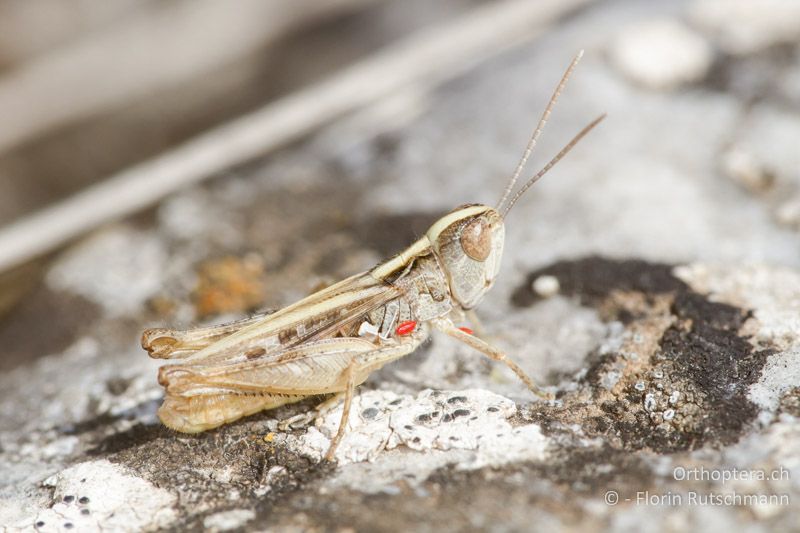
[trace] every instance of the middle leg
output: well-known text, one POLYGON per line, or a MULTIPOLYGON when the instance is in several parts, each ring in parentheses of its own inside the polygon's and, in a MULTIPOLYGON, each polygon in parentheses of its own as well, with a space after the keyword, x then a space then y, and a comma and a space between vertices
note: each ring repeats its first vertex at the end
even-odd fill
POLYGON ((346 388, 325 404, 336 402, 343 393, 344 399, 343 412, 337 432, 332 441, 325 457, 327 461, 333 461, 335 452, 343 437, 346 430, 355 387, 370 373, 389 362, 404 356, 416 349, 427 337, 428 331, 424 325, 420 325, 414 333, 404 338, 397 344, 382 347, 356 355, 345 371, 346 388))
POLYGON ((355 375, 356 363, 354 359, 350 364, 346 370, 346 388, 344 392, 344 402, 342 415, 337 432, 332 440, 325 457, 326 461, 333 461, 336 450, 346 430, 353 396, 355 387, 355 375))

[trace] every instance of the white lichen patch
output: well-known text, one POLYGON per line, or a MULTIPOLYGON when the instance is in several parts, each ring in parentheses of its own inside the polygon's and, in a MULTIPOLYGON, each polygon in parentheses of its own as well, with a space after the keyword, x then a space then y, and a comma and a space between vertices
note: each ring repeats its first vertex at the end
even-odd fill
MULTIPOLYGON (((371 391, 360 394, 354 399, 346 434, 335 455, 340 465, 376 460, 385 450, 410 449, 424 454, 402 454, 400 461, 411 463, 425 454, 435 451, 471 451, 467 454, 459 453, 444 461, 468 469, 500 465, 512 462, 544 459, 548 442, 535 424, 514 427, 509 420, 518 411, 513 401, 488 391, 475 389, 460 391, 439 391, 425 390, 415 397, 382 391, 371 391)), ((310 428, 306 434, 289 444, 302 453, 318 457, 323 455, 337 429, 342 413, 342 404, 320 417, 316 427, 310 428)))
POLYGON ((655 89, 666 89, 702 79, 710 67, 713 57, 711 48, 703 38, 677 20, 664 18, 637 23, 620 32, 611 49, 612 58, 617 68, 627 77, 638 84, 655 89))
POLYGON ((722 457, 725 463, 742 470, 751 470, 769 474, 764 477, 757 475, 750 478, 734 480, 728 483, 731 488, 740 492, 775 494, 785 493, 800 488, 800 427, 797 423, 797 418, 783 413, 768 428, 747 435, 734 445, 722 451, 722 457))
POLYGON ((748 398, 763 409, 773 412, 778 409, 782 395, 793 388, 800 386, 800 344, 793 349, 770 356, 763 369, 759 380, 749 388, 748 398))
POLYGON ((240 528, 255 517, 255 512, 248 509, 233 509, 235 510, 224 511, 213 514, 207 517, 203 521, 203 525, 206 530, 212 532, 227 531, 240 528))
POLYGON ((44 481, 43 485, 53 489, 53 502, 48 508, 44 508, 32 516, 14 525, 25 531, 79 531, 83 532, 106 531, 135 531, 168 527, 177 517, 173 507, 176 502, 175 496, 128 472, 122 467, 105 460, 81 463, 60 472, 44 481))
POLYGON ((163 243, 154 234, 137 231, 125 226, 117 226, 96 234, 70 250, 67 254, 60 258, 47 274, 46 281, 52 289, 74 293, 94 302, 112 316, 121 316, 135 313, 151 297, 161 290, 167 265, 167 252, 163 243))
POLYGON ((800 341, 800 273, 792 269, 759 265, 742 265, 730 266, 696 263, 678 267, 674 270, 674 274, 692 287, 697 292, 709 294, 712 300, 721 302, 752 310, 756 319, 755 323, 749 325, 756 341, 767 344, 772 348, 787 349, 800 341))

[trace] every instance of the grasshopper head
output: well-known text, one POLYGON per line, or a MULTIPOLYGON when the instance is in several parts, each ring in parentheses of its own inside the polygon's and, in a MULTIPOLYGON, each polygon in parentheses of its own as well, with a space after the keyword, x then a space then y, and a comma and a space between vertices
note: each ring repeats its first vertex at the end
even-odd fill
POLYGON ((605 118, 604 114, 589 123, 554 157, 537 173, 529 179, 512 195, 517 180, 521 174, 551 112, 569 77, 583 54, 582 50, 574 59, 561 79, 528 143, 527 147, 496 208, 478 204, 460 206, 436 222, 426 233, 435 254, 441 263, 447 277, 452 296, 456 302, 466 309, 474 307, 493 284, 499 271, 504 241, 504 219, 524 193, 556 164, 590 131, 605 118))
POLYGON ((504 226, 503 219, 496 209, 488 206, 472 204, 459 207, 440 219, 428 230, 427 235, 448 279, 451 294, 457 303, 467 310, 474 307, 493 284, 499 271, 504 241, 504 226))

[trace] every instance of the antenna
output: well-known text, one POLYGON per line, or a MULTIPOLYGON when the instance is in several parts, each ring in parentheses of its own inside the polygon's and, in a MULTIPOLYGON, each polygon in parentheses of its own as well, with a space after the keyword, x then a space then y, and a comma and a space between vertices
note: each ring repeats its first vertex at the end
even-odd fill
POLYGON ((584 54, 584 50, 580 50, 568 67, 552 95, 533 133, 530 138, 522 157, 517 166, 513 175, 505 189, 496 209, 500 211, 511 193, 534 148, 561 93, 565 87, 573 71, 584 54))
POLYGON ((577 143, 606 117, 606 114, 602 114, 586 126, 576 135, 572 139, 567 145, 537 173, 526 182, 523 186, 514 196, 502 212, 503 219, 508 213, 520 197, 537 181, 543 176, 569 152, 577 143))

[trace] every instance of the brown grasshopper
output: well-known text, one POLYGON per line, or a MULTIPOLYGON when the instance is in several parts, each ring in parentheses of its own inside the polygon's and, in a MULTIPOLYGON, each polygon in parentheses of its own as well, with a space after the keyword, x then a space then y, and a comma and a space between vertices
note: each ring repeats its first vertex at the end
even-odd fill
POLYGON ((605 117, 601 115, 577 134, 543 169, 526 182, 509 201, 510 195, 557 100, 582 53, 571 62, 553 94, 497 207, 478 204, 460 206, 434 223, 426 234, 398 255, 368 271, 349 278, 275 312, 224 325, 186 330, 148 329, 142 335, 142 346, 155 358, 181 360, 161 367, 157 380, 166 390, 166 397, 157 414, 167 427, 186 433, 201 432, 258 412, 321 394, 345 395, 340 425, 325 457, 331 461, 346 427, 355 387, 364 382, 370 373, 416 350, 434 328, 472 347, 492 359, 506 364, 538 397, 549 398, 506 354, 474 335, 471 330, 456 326, 480 301, 498 276, 504 241, 504 219, 517 200, 605 117))

